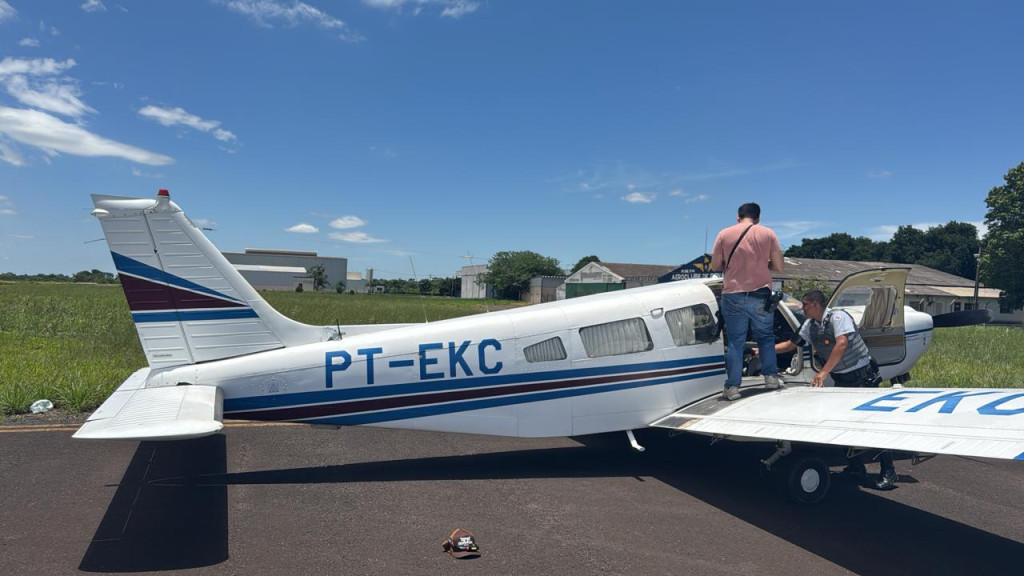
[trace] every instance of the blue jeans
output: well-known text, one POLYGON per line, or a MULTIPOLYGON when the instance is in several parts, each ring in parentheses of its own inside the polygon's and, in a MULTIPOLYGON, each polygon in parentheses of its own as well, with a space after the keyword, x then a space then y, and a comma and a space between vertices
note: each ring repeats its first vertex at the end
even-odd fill
POLYGON ((727 375, 725 387, 738 387, 741 382, 743 363, 743 354, 748 332, 748 322, 752 329, 753 340, 757 342, 764 375, 778 375, 773 328, 773 312, 764 311, 765 298, 742 294, 723 294, 721 301, 728 343, 725 356, 727 375))

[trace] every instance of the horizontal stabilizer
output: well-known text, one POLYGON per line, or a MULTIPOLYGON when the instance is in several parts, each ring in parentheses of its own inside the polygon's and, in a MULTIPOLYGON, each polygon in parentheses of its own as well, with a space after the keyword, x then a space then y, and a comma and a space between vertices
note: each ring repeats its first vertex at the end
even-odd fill
POLYGON ((144 368, 131 375, 90 417, 72 437, 82 439, 149 440, 177 440, 202 437, 216 433, 223 428, 222 419, 223 396, 219 388, 212 386, 191 385, 145 388, 150 369, 144 368))
POLYGON ((782 391, 764 392, 760 389, 743 389, 741 400, 730 402, 715 396, 685 407, 655 422, 651 426, 737 439, 786 440, 796 442, 894 450, 911 452, 1009 459, 1024 459, 1024 389, 810 388, 791 388, 782 391))

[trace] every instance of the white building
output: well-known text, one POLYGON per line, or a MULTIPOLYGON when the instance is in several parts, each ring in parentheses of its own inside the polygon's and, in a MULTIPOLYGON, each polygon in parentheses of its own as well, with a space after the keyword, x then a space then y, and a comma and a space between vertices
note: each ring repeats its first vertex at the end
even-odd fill
POLYGON ((476 281, 479 275, 486 274, 489 270, 488 265, 472 265, 463 267, 456 273, 456 277, 461 278, 461 298, 478 299, 489 299, 494 298, 494 289, 489 285, 479 286, 476 281))
POLYGON ((323 265, 327 276, 328 289, 333 290, 338 282, 347 282, 347 258, 319 256, 316 252, 256 249, 247 248, 244 253, 223 252, 223 254, 253 287, 259 290, 295 290, 298 285, 302 285, 304 290, 313 290, 313 282, 308 273, 308 269, 317 265, 323 265))

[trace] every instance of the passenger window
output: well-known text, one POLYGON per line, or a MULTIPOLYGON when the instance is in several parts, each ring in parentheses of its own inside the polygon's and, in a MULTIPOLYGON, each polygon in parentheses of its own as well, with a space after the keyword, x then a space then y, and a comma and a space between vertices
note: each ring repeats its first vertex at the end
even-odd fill
POLYGON ((705 344, 714 341, 718 334, 718 324, 709 307, 703 303, 698 305, 667 311, 664 316, 674 342, 676 346, 684 346, 698 344, 705 344))
POLYGON ((625 320, 581 328, 580 333, 587 355, 591 358, 634 353, 653 349, 653 343, 649 332, 642 318, 634 318, 625 320))
POLYGON ((524 354, 525 358, 529 363, 562 360, 566 358, 567 356, 564 346, 560 337, 554 337, 534 344, 524 348, 524 354))

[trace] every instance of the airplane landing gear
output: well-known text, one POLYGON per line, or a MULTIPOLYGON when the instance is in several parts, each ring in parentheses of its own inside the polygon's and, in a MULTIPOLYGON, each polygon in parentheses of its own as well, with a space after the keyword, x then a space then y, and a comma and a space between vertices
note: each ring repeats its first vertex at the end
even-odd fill
POLYGON ((815 504, 821 502, 826 496, 829 490, 831 482, 829 468, 823 459, 813 454, 798 454, 781 461, 774 471, 776 475, 776 484, 781 493, 793 501, 802 504, 815 504))
POLYGON ((825 460, 814 452, 803 449, 795 452, 790 441, 779 441, 775 452, 768 458, 761 461, 763 473, 770 473, 774 475, 776 485, 781 494, 800 504, 815 504, 824 499, 830 487, 831 479, 829 468, 825 460))

